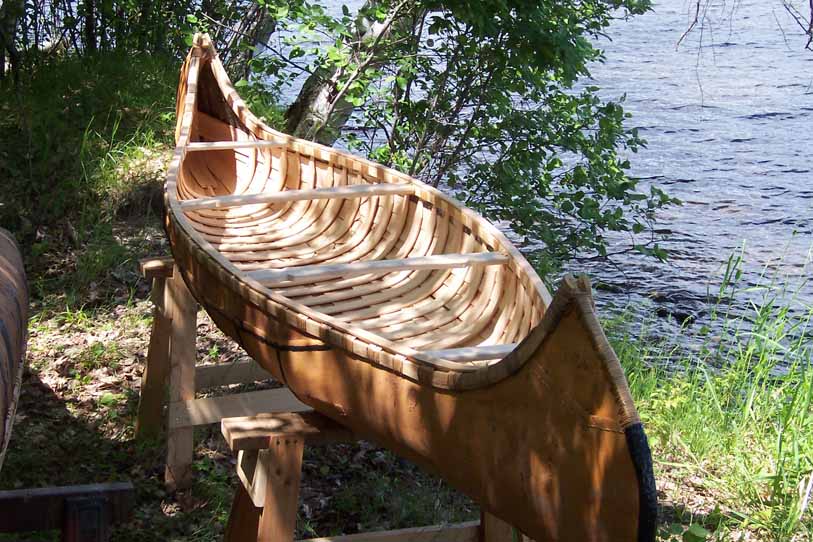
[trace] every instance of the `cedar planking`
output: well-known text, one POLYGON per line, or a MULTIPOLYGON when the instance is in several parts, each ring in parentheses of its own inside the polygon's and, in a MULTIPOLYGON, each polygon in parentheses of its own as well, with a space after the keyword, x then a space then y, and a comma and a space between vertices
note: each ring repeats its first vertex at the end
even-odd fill
POLYGON ((1 468, 10 436, 20 390, 25 354, 27 334, 28 292, 22 259, 18 248, 10 233, 0 227, 0 468, 1 468))
POLYGON ((379 164, 275 131, 256 118, 235 91, 207 36, 198 35, 182 69, 178 93, 176 147, 165 187, 166 225, 176 264, 190 290, 219 326, 308 406, 438 474, 476 500, 483 508, 536 540, 653 541, 656 504, 649 449, 622 370, 596 318, 588 280, 566 277, 553 298, 527 261, 493 225, 438 190, 379 164), (275 145, 241 145, 205 152, 186 153, 190 145, 205 142, 239 142, 268 141, 275 145), (459 267, 402 265, 418 261, 435 262, 470 255, 459 267), (375 187, 410 184, 412 193, 388 193, 375 187), (349 197, 310 198, 324 190, 349 197), (353 186, 374 187, 361 198, 353 186), (284 278, 268 284, 262 277, 284 278))

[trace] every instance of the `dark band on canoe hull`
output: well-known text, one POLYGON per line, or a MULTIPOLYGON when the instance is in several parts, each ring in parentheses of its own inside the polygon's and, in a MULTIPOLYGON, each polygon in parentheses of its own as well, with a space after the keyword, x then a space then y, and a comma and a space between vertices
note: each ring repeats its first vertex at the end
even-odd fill
POLYGON ((625 428, 625 435, 637 476, 639 488, 639 498, 640 502, 638 542, 649 542, 655 539, 657 528, 657 516, 658 512, 657 497, 657 492, 649 443, 642 424, 636 423, 625 428))

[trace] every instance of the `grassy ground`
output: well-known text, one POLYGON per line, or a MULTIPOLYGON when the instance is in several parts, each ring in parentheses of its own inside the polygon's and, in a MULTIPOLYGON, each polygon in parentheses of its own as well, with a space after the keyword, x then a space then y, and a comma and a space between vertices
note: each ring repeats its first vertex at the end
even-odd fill
MULTIPOLYGON (((109 57, 85 61, 66 61, 44 70, 19 91, 0 88, 0 177, 8 180, 0 196, 0 225, 13 230, 23 242, 33 295, 29 363, 11 447, 0 475, 0 489, 131 479, 138 490, 135 520, 118 531, 113 540, 220 540, 234 486, 234 460, 214 427, 196 434, 196 486, 189 492, 167 495, 161 483, 165 450, 160 442, 141 444, 133 442, 133 421, 151 317, 147 284, 138 278, 136 262, 140 257, 168 252, 160 226, 160 185, 172 131, 174 89, 177 63, 156 58, 139 60, 109 57)), ((625 334, 625 322, 608 322, 651 440, 662 508, 662 540, 699 540, 800 541, 813 539, 813 521, 809 504, 813 473, 813 373, 811 368, 810 307, 792 313, 770 300, 753 311, 753 326, 730 320, 698 350, 688 354, 625 334)), ((362 442, 307 450, 297 535, 305 537, 458 521, 478 517, 477 506, 442 483, 383 450, 362 442)), ((244 355, 201 314, 197 357, 228 363, 244 355)))

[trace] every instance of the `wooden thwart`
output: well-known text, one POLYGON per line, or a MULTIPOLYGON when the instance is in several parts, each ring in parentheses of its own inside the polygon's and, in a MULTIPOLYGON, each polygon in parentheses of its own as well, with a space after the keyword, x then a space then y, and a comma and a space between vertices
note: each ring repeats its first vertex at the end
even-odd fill
POLYGON ((254 204, 264 204, 311 200, 363 198, 373 196, 410 195, 415 192, 414 186, 409 184, 363 184, 320 189, 288 190, 274 192, 219 196, 180 201, 180 208, 185 211, 204 209, 211 209, 235 207, 254 204))
POLYGON ((475 361, 501 358, 507 355, 517 347, 519 343, 457 348, 425 351, 421 352, 422 354, 451 361, 475 361))
POLYGON ((274 148, 285 147, 286 143, 260 140, 247 140, 245 141, 228 141, 206 142, 191 142, 186 147, 187 152, 218 150, 225 150, 249 148, 274 148))
POLYGON ((262 270, 249 272, 248 276, 268 286, 283 284, 290 281, 326 279, 336 277, 349 277, 372 273, 391 272, 410 270, 425 270, 459 268, 477 265, 502 265, 510 260, 506 254, 486 252, 487 253, 449 254, 397 259, 367 261, 338 264, 311 265, 284 269, 262 270))

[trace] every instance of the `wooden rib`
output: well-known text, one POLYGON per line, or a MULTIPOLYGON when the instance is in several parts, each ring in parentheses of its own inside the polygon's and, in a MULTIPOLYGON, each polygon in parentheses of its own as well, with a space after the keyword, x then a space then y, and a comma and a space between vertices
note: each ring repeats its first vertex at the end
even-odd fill
POLYGON ((453 280, 451 285, 446 287, 445 296, 437 295, 443 299, 440 310, 425 313, 424 321, 415 324, 416 317, 411 321, 379 326, 377 333, 391 340, 400 340, 436 330, 457 318, 467 310, 469 304, 473 302, 478 292, 478 286, 481 282, 483 275, 483 266, 476 266, 458 272, 457 280, 453 280))
MULTIPOLYGON (((460 290, 470 274, 466 272, 440 274, 435 281, 428 281, 419 288, 407 294, 393 292, 384 304, 373 307, 375 313, 370 317, 371 311, 357 311, 353 314, 341 314, 342 319, 353 320, 363 327, 373 329, 378 329, 423 317, 425 315, 441 309, 454 297, 460 295, 460 290), (446 291, 448 295, 441 295, 440 290, 446 291), (362 320, 359 316, 365 316, 362 320)), ((461 253, 473 252, 474 242, 468 234, 464 239, 461 253)))
POLYGON ((187 152, 207 151, 218 150, 245 149, 258 149, 286 147, 285 143, 260 140, 247 140, 243 141, 227 141, 205 142, 193 142, 188 144, 185 148, 187 152))
MULTIPOLYGON (((278 289, 278 293, 289 298, 300 298, 304 296, 314 296, 365 284, 371 280, 369 276, 364 275, 347 279, 335 280, 301 286, 278 289)), ((415 206, 414 202, 407 200, 408 207, 404 214, 405 222, 409 220, 409 226, 406 232, 402 229, 401 233, 396 242, 401 242, 396 249, 390 250, 385 256, 389 259, 406 257, 411 254, 418 254, 418 252, 413 252, 425 213, 410 212, 410 207, 415 206)), ((396 276, 396 280, 388 283, 386 287, 392 287, 409 276, 411 272, 404 272, 396 276)), ((298 302, 308 305, 303 299, 297 299, 298 302)), ((385 276, 383 274, 379 274, 375 277, 385 276)), ((388 278, 394 276, 389 273, 388 278)))
MULTIPOLYGON (((430 255, 439 249, 443 248, 446 241, 448 229, 448 220, 439 220, 436 212, 426 211, 430 219, 421 221, 421 230, 429 233, 423 237, 419 236, 419 243, 413 251, 407 254, 418 255, 430 255)), ((366 307, 392 299, 396 288, 386 289, 376 288, 376 292, 360 297, 326 305, 320 305, 317 309, 323 314, 329 315, 339 313, 345 313, 350 310, 366 307)), ((433 271, 423 271, 417 272, 409 271, 405 274, 399 273, 394 277, 399 278, 403 277, 406 290, 413 289, 424 282, 433 271)))
POLYGON ((290 201, 307 200, 360 198, 372 196, 399 195, 410 195, 414 192, 414 188, 407 184, 400 185, 392 184, 375 184, 371 185, 356 185, 308 190, 289 190, 273 193, 265 193, 221 196, 180 201, 181 210, 211 209, 244 206, 242 205, 281 203, 290 201))
POLYGON ((457 318, 444 325, 427 327, 422 334, 409 338, 406 342, 411 348, 434 349, 442 349, 454 347, 465 343, 475 336, 492 321, 494 314, 498 309, 505 268, 496 269, 490 268, 478 282, 468 286, 478 293, 468 306, 457 310, 457 318))
MULTIPOLYGON (((244 233, 228 236, 210 235, 206 236, 220 252, 254 251, 282 249, 296 245, 304 245, 318 238, 320 243, 316 246, 311 246, 311 252, 317 251, 343 236, 345 230, 330 228, 343 218, 354 217, 359 210, 361 199, 336 200, 323 200, 308 207, 296 215, 277 223, 267 224, 260 231, 250 235, 244 233)), ((274 254, 273 258, 278 259, 286 256, 274 254)), ((338 181, 344 183, 345 178, 338 181)))
MULTIPOLYGON (((352 282, 339 289, 335 288, 329 292, 314 292, 316 284, 312 283, 305 297, 297 300, 303 304, 316 306, 352 298, 360 298, 368 294, 384 289, 388 289, 405 280, 409 273, 390 274, 382 273, 363 275, 343 280, 348 281, 360 280, 360 282, 352 282)), ((373 244, 373 249, 362 257, 366 260, 393 259, 393 252, 398 255, 398 251, 393 248, 400 238, 406 222, 406 214, 403 208, 398 208, 393 211, 391 224, 385 229, 383 237, 377 242, 373 244)), ((408 200, 404 199, 400 207, 405 207, 408 200)), ((344 282, 335 280, 330 282, 344 282)))
MULTIPOLYGON (((383 314, 392 300, 398 298, 400 308, 404 308, 413 299, 421 299, 417 296, 428 295, 441 286, 449 271, 407 271, 385 274, 381 280, 368 279, 366 284, 352 287, 347 290, 325 295, 302 298, 297 301, 312 305, 326 314, 333 314, 345 321, 350 321, 355 313, 372 310, 375 315, 383 314), (435 278, 431 279, 433 273, 435 278)), ((460 249, 459 244, 447 243, 446 249, 456 251, 460 249)), ((366 329, 373 329, 374 326, 362 326, 366 329)), ((435 247, 430 247, 430 254, 435 247)))
MULTIPOLYGON (((294 266, 301 266, 321 264, 327 261, 341 262, 356 259, 352 255, 354 250, 367 238, 376 234, 380 228, 376 228, 375 221, 379 206, 379 198, 369 198, 363 200, 355 216, 347 217, 337 214, 336 221, 344 222, 342 235, 333 239, 329 246, 334 247, 330 250, 316 253, 312 247, 303 251, 301 247, 282 251, 246 252, 229 255, 230 259, 240 270, 251 271, 288 268, 294 266), (252 263, 241 263, 245 261, 252 263)), ((392 198, 384 198, 384 204, 391 209, 392 198)))
POLYGON ((475 253, 471 254, 451 254, 427 256, 392 260, 380 260, 339 264, 329 264, 299 267, 277 270, 260 270, 247 273, 250 277, 265 285, 272 285, 300 279, 317 279, 341 276, 345 277, 355 275, 379 272, 392 272, 408 270, 447 269, 479 265, 503 265, 509 261, 509 256, 499 253, 475 253))
POLYGON ((473 346, 458 348, 435 350, 422 351, 421 354, 444 359, 448 361, 468 362, 473 361, 488 360, 505 357, 517 347, 519 343, 504 344, 483 346, 473 346))

